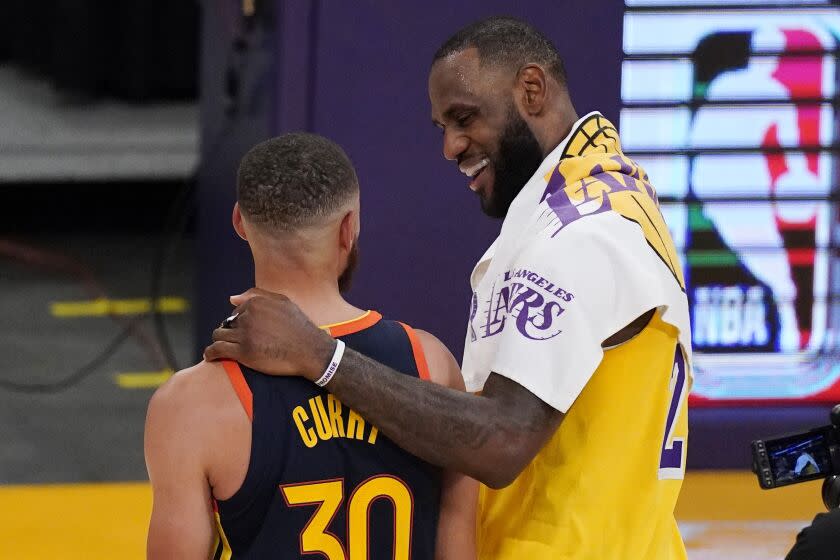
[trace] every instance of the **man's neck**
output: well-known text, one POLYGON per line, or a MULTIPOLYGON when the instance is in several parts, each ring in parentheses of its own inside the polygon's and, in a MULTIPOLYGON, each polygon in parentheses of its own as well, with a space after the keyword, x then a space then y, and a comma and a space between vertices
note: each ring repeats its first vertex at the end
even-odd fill
POLYGON ((255 265, 255 283, 256 287, 269 291, 283 294, 293 301, 315 325, 327 325, 351 320, 362 315, 364 311, 352 305, 345 300, 338 289, 337 281, 329 279, 302 269, 287 268, 281 272, 275 265, 270 267, 255 265))
POLYGON ((574 124, 579 118, 574 108, 571 103, 564 100, 560 108, 553 113, 557 116, 548 120, 541 134, 537 133, 537 139, 541 147, 543 154, 543 158, 547 157, 569 134, 574 124))

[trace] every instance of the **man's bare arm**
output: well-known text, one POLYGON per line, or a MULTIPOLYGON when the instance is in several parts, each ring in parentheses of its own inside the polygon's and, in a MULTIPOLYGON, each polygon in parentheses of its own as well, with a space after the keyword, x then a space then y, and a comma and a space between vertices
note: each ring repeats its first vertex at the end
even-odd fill
POLYGON ((374 424, 401 447, 431 463, 467 474, 494 488, 504 487, 511 483, 533 458, 559 425, 563 416, 520 385, 497 374, 491 374, 481 396, 463 393, 398 374, 389 368, 356 352, 346 351, 338 372, 327 388, 341 400, 374 424))
POLYGON ((443 475, 441 493, 439 520, 436 538, 436 545, 435 560, 474 560, 477 556, 477 537, 476 533, 479 485, 474 479, 454 471, 445 471, 443 475))
MULTIPOLYGON (((348 349, 334 378, 326 387, 348 406, 355 409, 401 447, 431 463, 467 474, 492 487, 508 486, 533 458, 560 424, 563 415, 518 384, 496 374, 491 374, 481 396, 467 394, 397 373, 386 366, 348 349)), ((284 296, 252 288, 245 297, 236 300, 238 316, 231 327, 214 330, 214 343, 205 350, 205 357, 210 360, 225 358, 233 359, 260 371, 277 375, 301 375, 313 381, 321 376, 337 344, 330 336, 312 324, 294 303, 284 296)))
MULTIPOLYGON (((462 473, 451 470, 445 470, 442 475, 442 480, 435 560, 472 560, 476 558, 476 523, 478 492, 478 484, 476 480, 462 473)), ((417 336, 423 348, 429 371, 430 381, 460 391, 465 391, 464 381, 457 363, 448 349, 434 336, 421 330, 416 330, 417 336)))
POLYGON ((151 560, 186 559, 204 559, 208 557, 214 536, 210 489, 203 467, 203 455, 197 444, 195 415, 190 406, 190 389, 181 377, 177 376, 157 391, 150 401, 147 417, 144 442, 146 461, 153 492, 153 507, 147 541, 147 557, 151 560))

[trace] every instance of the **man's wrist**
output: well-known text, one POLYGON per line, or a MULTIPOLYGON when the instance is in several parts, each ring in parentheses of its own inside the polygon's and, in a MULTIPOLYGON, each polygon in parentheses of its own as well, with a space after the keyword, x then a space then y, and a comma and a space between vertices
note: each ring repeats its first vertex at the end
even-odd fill
POLYGON ((325 387, 332 379, 335 375, 344 353, 346 346, 344 342, 337 338, 334 352, 328 365, 320 378, 315 381, 315 384, 321 387, 325 387))
POLYGON ((330 365, 337 346, 337 341, 328 335, 319 338, 318 342, 313 345, 312 350, 312 360, 302 373, 302 376, 311 381, 315 382, 320 379, 330 365))

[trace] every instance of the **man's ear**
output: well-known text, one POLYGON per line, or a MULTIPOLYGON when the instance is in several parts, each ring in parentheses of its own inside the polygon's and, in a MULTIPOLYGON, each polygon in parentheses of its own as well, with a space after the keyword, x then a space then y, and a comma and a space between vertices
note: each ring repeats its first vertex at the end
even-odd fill
POLYGON ((349 252, 352 248, 358 236, 358 213, 354 210, 349 210, 344 216, 341 221, 339 231, 339 246, 341 250, 349 252))
POLYGON ((233 227, 236 232, 242 239, 247 241, 247 234, 243 224, 243 219, 238 202, 236 202, 233 208, 232 215, 232 221, 233 227))
POLYGON ((518 71, 516 79, 516 99, 521 110, 524 115, 535 116, 539 115, 544 109, 547 102, 548 90, 548 85, 544 69, 540 65, 534 64, 526 64, 518 71))

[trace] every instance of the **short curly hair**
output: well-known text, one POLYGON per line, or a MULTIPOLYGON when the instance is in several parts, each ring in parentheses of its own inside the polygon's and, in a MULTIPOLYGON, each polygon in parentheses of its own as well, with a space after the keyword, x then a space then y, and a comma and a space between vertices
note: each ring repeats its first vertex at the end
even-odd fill
POLYGON ((350 160, 342 148, 325 137, 310 133, 296 132, 270 139, 255 146, 243 157, 239 167, 237 179, 237 196, 242 213, 252 222, 276 232, 287 232, 312 225, 341 207, 359 190, 358 178, 350 160))
POLYGON ((512 17, 494 16, 473 23, 459 30, 453 35, 438 49, 433 58, 433 64, 439 60, 453 54, 472 48, 476 48, 482 65, 504 65, 516 70, 528 63, 536 63, 544 66, 553 77, 563 86, 567 86, 567 76, 563 61, 555 45, 546 37, 526 22, 512 17))

